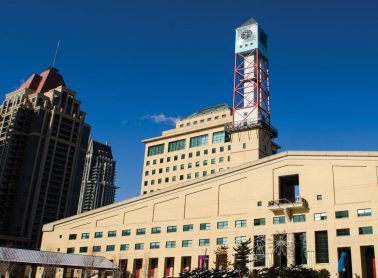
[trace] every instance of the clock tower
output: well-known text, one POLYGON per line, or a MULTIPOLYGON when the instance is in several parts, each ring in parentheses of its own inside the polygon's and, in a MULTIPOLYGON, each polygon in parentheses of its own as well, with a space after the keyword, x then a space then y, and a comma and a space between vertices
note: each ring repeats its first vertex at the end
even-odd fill
POLYGON ((237 161, 241 160, 244 162, 261 158, 275 153, 279 147, 273 142, 273 138, 277 138, 277 131, 271 126, 270 111, 270 90, 269 85, 268 52, 267 35, 258 23, 252 18, 236 29, 235 48, 234 84, 233 95, 233 120, 227 129, 232 136, 232 140, 236 140, 240 141, 242 147, 236 149, 234 153, 237 161))

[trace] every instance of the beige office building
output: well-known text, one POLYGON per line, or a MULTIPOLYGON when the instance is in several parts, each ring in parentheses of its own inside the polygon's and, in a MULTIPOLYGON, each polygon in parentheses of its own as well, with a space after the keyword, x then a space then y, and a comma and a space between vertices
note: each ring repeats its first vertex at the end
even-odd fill
POLYGON ((178 276, 179 272, 200 267, 213 268, 217 259, 214 253, 218 246, 229 245, 229 258, 232 262, 232 246, 251 237, 255 255, 251 268, 298 264, 308 267, 328 269, 332 274, 336 273, 340 253, 345 252, 349 261, 347 272, 366 277, 375 277, 375 251, 378 247, 377 235, 378 187, 378 152, 294 152, 288 151, 253 161, 199 178, 185 181, 139 197, 134 198, 45 225, 43 229, 42 250, 81 254, 94 254, 106 257, 121 265, 136 277, 153 277, 178 276), (285 251, 278 247, 283 241, 285 251))
POLYGON ((178 121, 175 129, 164 131, 161 136, 144 140, 145 148, 144 164, 141 189, 141 195, 163 189, 169 186, 213 174, 247 162, 259 159, 275 153, 279 147, 272 141, 277 135, 277 131, 271 126, 266 126, 261 122, 252 126, 241 126, 236 131, 232 124, 233 119, 232 110, 224 104, 201 110, 178 121))

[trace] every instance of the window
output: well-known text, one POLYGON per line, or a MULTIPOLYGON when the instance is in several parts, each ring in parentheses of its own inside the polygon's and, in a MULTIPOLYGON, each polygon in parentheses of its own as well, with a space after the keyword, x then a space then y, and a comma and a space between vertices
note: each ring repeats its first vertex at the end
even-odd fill
POLYGON ((211 174, 214 174, 215 173, 215 169, 212 169, 211 172, 211 174))
POLYGON ((161 233, 161 227, 155 227, 151 228, 151 234, 157 234, 161 233))
POLYGON ((208 144, 208 135, 206 134, 204 135, 197 136, 195 137, 191 137, 190 140, 190 148, 194 147, 203 146, 208 144))
POLYGON ((195 172, 195 178, 198 178, 199 176, 199 172, 195 172))
POLYGON ((317 200, 322 200, 322 195, 317 195, 317 200))
POLYGON ((102 232, 95 232, 94 237, 97 238, 102 238, 103 234, 102 232))
POLYGON ((200 151, 196 151, 196 156, 199 157, 200 155, 200 151))
POLYGON ((115 251, 115 245, 107 245, 106 247, 106 251, 109 252, 115 251))
POLYGON ((116 231, 108 231, 108 237, 116 237, 116 231))
POLYGON ((257 203, 257 207, 258 205, 259 207, 262 206, 262 201, 258 201, 257 203))
POLYGON ((185 232, 189 231, 193 231, 193 224, 185 224, 187 225, 183 225, 183 231, 185 232))
POLYGON ((120 251, 128 251, 129 249, 129 244, 121 244, 120 247, 120 251))
POLYGON ((370 216, 372 215, 371 210, 370 208, 365 208, 367 209, 358 209, 357 212, 357 216, 359 217, 370 216))
POLYGON ((193 153, 191 151, 188 156, 190 157, 188 158, 192 158, 193 157, 193 153))
POLYGON ((328 241, 328 236, 327 231, 316 231, 315 234, 315 249, 316 259, 316 263, 329 263, 328 241))
POLYGON ((305 214, 301 214, 303 215, 293 215, 293 221, 294 223, 299 222, 305 222, 306 220, 305 214))
POLYGON ((79 253, 86 253, 88 251, 88 247, 80 247, 79 249, 79 253))
POLYGON ((207 160, 204 160, 203 162, 203 166, 207 166, 207 160))
POLYGON ((138 228, 136 231, 136 235, 145 235, 145 228, 138 228))
POLYGON ((177 161, 178 160, 178 156, 176 154, 174 157, 174 161, 177 161))
POLYGON ((186 141, 185 139, 181 139, 183 140, 172 141, 174 142, 169 142, 168 148, 168 152, 171 152, 185 149, 186 141))
POLYGON ((242 145, 243 149, 246 149, 247 145, 246 143, 242 143, 244 144, 242 145))
POLYGON ((173 171, 176 171, 177 170, 177 166, 173 166, 173 171))
POLYGON ((192 163, 188 163, 188 168, 192 168, 192 163))
POLYGON ((223 157, 219 157, 219 163, 223 163, 224 162, 224 158, 223 157))
POLYGON ((172 179, 173 182, 177 181, 176 180, 176 176, 173 176, 172 179))
POLYGON ((215 160, 216 162, 215 158, 212 158, 211 160, 211 164, 215 164, 215 160))
POLYGON ((201 223, 200 226, 200 230, 210 230, 211 228, 211 227, 210 223, 201 223))
POLYGON ((144 243, 136 243, 135 246, 135 250, 143 250, 144 248, 144 243))
POLYGON ((182 243, 182 247, 192 247, 192 240, 183 240, 182 243))
POLYGON ((144 186, 147 186, 148 185, 148 181, 144 181, 144 186))
POLYGON ((198 160, 195 164, 196 167, 199 167, 200 166, 200 162, 198 160))
POLYGON ((216 152, 216 148, 212 148, 212 154, 215 154, 216 152))
POLYGON ((203 176, 207 176, 207 171, 203 171, 203 176))
POLYGON ((161 154, 164 152, 164 144, 161 144, 157 145, 148 147, 148 156, 151 156, 161 154))
POLYGON ((344 228, 342 229, 336 229, 336 236, 349 236, 350 234, 350 229, 348 228, 344 228))
POLYGON ((273 224, 284 224, 285 222, 285 216, 280 216, 276 217, 273 217, 273 224))
POLYGON ((369 234, 373 234, 373 230, 372 226, 369 226, 365 227, 359 227, 359 234, 362 235, 369 234))
POLYGON ((166 248, 175 248, 176 246, 176 241, 167 241, 166 244, 166 248))
POLYGON ((218 245, 227 245, 228 243, 228 239, 227 237, 223 237, 221 238, 217 238, 216 243, 218 245))
POLYGON ((167 162, 170 162, 171 158, 169 157, 167 157, 167 162))
POLYGON ((166 177, 165 179, 165 183, 168 183, 169 181, 169 177, 166 177))
POLYGON ((200 239, 199 242, 199 246, 209 246, 210 244, 210 239, 200 239))
POLYGON ((224 146, 221 146, 220 148, 220 152, 224 152, 224 146))
POLYGON ((180 175, 180 180, 183 180, 184 179, 184 175, 180 175))
POLYGON ((145 176, 148 176, 149 172, 150 171, 145 171, 145 176))
POLYGON ((204 150, 204 155, 208 155, 208 150, 206 150, 208 149, 204 150))
POLYGON ((228 227, 228 221, 221 221, 217 223, 217 229, 227 229, 228 227))
POLYGON ((247 225, 247 221, 245 220, 236 220, 235 223, 235 227, 237 228, 246 227, 247 225))
POLYGON ((169 173, 170 169, 170 167, 166 167, 166 173, 169 173))
POLYGON ((236 237, 235 238, 235 244, 239 244, 243 242, 246 242, 247 241, 247 237, 245 236, 238 236, 236 237))
POLYGON ((151 242, 150 245, 150 249, 159 249, 160 247, 160 243, 158 242, 151 242))
POLYGON ((82 239, 89 239, 89 233, 82 233, 81 238, 82 239))
POLYGON ((225 131, 217 131, 219 132, 214 132, 213 135, 212 139, 212 143, 221 143, 225 141, 225 131))
POLYGON ((314 221, 320 221, 327 220, 327 213, 315 213, 314 216, 314 221))
POLYGON ((163 163, 164 162, 164 158, 160 158, 160 163, 163 163))
POLYGON ((184 164, 181 164, 180 167, 181 170, 185 169, 184 168, 184 164))
POLYGON ((151 185, 154 185, 155 181, 153 180, 151 180, 151 185))
POLYGON ((155 168, 153 171, 152 169, 152 174, 153 176, 156 172, 155 168))
POLYGON ((336 211, 335 214, 335 218, 338 219, 343 218, 347 218, 349 217, 349 213, 348 210, 343 210, 345 211, 336 211))
POLYGON ((177 232, 177 226, 168 226, 167 229, 167 233, 172 233, 177 232))
POLYGON ((153 165, 155 165, 157 163, 155 158, 153 161, 153 165))
POLYGON ((69 240, 76 240, 77 236, 77 234, 69 234, 69 240))
POLYGON ((181 154, 181 159, 185 159, 185 154, 181 154))
POLYGON ((257 218, 259 219, 254 219, 254 226, 258 226, 265 225, 266 221, 265 222, 265 218, 257 218))
POLYGON ((261 266, 265 266, 265 254, 266 244, 265 235, 255 235, 253 239, 253 248, 255 251, 255 255, 254 266, 256 267, 261 266))
POLYGON ((191 179, 191 174, 189 174, 191 173, 187 174, 187 179, 191 179))
POLYGON ((70 247, 68 249, 67 247, 67 252, 65 253, 70 254, 71 254, 75 252, 75 248, 74 247, 70 247))
POLYGON ((95 252, 101 252, 101 246, 93 246, 92 251, 95 252))
POLYGON ((159 168, 159 172, 160 174, 164 171, 163 170, 162 168, 159 168))
POLYGON ((149 166, 150 165, 150 161, 146 161, 146 166, 149 166))

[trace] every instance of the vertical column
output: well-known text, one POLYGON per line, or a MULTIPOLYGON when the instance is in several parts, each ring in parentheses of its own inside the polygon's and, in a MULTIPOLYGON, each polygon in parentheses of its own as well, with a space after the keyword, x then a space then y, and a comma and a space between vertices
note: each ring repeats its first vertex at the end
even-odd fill
POLYGON ((287 236, 287 261, 288 266, 292 266, 296 265, 295 258, 295 237, 294 233, 288 233, 287 236))

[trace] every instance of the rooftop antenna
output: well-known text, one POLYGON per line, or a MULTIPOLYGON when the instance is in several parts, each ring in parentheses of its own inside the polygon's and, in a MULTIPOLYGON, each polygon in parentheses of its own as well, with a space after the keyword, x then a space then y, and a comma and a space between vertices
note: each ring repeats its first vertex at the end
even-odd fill
POLYGON ((56 60, 60 44, 60 39, 57 44, 56 50, 53 61, 52 67, 55 67, 56 60))

